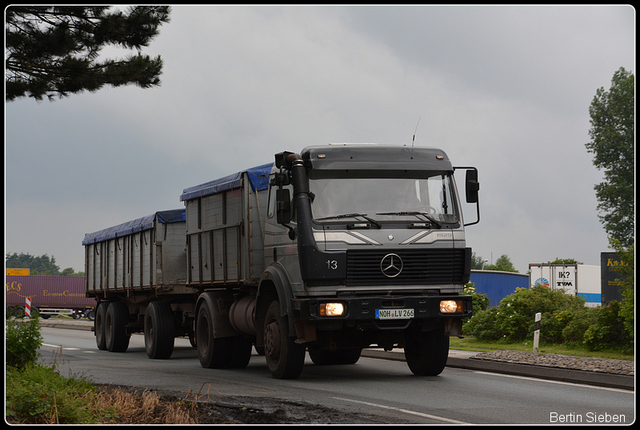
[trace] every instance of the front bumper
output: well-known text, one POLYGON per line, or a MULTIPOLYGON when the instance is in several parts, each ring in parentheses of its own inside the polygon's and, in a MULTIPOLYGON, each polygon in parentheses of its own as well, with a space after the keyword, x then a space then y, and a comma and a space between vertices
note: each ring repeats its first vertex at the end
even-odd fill
POLYGON ((300 313, 296 316, 303 321, 324 322, 334 321, 351 322, 367 322, 382 323, 392 321, 400 322, 406 318, 388 319, 381 319, 376 317, 380 315, 380 310, 394 310, 413 309, 413 317, 409 320, 432 320, 453 318, 458 319, 472 317, 472 296, 452 295, 422 296, 408 296, 392 297, 376 296, 340 298, 307 298, 293 299, 293 309, 300 313), (323 316, 320 311, 321 305, 327 303, 338 303, 345 305, 345 313, 341 316, 323 316), (444 313, 440 311, 440 303, 444 300, 461 301, 460 312, 444 313))

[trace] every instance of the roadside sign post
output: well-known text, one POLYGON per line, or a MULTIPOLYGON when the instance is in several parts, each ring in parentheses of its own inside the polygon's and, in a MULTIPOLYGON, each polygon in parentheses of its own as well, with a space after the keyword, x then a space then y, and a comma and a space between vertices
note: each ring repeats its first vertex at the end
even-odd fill
POLYGON ((31 299, 30 297, 26 297, 25 304, 25 316, 27 317, 31 317, 31 299))
POLYGON ((535 316, 535 329, 534 333, 533 350, 534 354, 538 354, 539 352, 538 346, 539 346, 540 327, 541 323, 541 313, 536 313, 535 316))

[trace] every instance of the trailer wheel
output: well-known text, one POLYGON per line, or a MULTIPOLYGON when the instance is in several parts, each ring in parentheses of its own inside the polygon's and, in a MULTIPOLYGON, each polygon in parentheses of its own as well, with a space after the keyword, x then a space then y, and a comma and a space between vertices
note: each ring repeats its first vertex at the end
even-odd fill
POLYGON ((449 337, 444 334, 444 328, 439 324, 437 328, 427 332, 411 331, 405 332, 405 346, 404 348, 406 361, 410 369, 415 375, 422 376, 438 376, 444 369, 447 361, 449 349, 449 337))
POLYGON ((96 339, 96 343, 99 350, 105 350, 107 349, 105 337, 105 325, 107 308, 109 303, 107 302, 101 302, 97 307, 95 319, 94 324, 94 331, 96 339))
POLYGON ((144 331, 145 349, 148 356, 153 359, 165 359, 171 356, 174 348, 175 328, 172 311, 169 303, 154 301, 149 304, 146 311, 144 319, 144 331))
POLYGON ((130 334, 126 334, 126 327, 129 317, 129 312, 126 303, 120 302, 111 302, 107 308, 105 323, 105 338, 107 349, 111 352, 125 352, 129 346, 130 334))
POLYGON ((303 368, 305 356, 305 346, 295 343, 295 338, 288 336, 288 322, 287 317, 282 315, 279 303, 278 301, 273 301, 266 312, 264 330, 264 346, 266 362, 273 377, 279 379, 295 379, 299 377, 303 368))
POLYGON ((214 338, 214 325, 213 314, 206 301, 204 301, 198 310, 196 322, 196 345, 201 366, 205 368, 222 368, 227 367, 230 359, 230 351, 233 337, 214 338))
POLYGON ((90 309, 90 310, 86 312, 86 318, 90 321, 94 321, 95 319, 95 311, 92 309, 90 309))
POLYGON ((316 347, 309 347, 309 355, 315 365, 331 365, 354 364, 358 361, 361 355, 362 348, 352 349, 347 349, 332 351, 323 350, 316 347))

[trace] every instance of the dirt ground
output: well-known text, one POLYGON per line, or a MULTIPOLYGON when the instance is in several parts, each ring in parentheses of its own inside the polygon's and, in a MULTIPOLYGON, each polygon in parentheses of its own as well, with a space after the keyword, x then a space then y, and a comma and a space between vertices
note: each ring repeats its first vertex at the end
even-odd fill
MULTIPOLYGON (((117 424, 389 424, 382 416, 363 414, 349 414, 322 406, 263 398, 255 398, 229 397, 214 401, 205 394, 187 394, 176 392, 147 390, 134 387, 103 385, 101 395, 104 407, 115 405, 122 406, 116 417, 111 417, 109 422, 117 424)), ((402 424, 395 420, 393 424, 402 424)))

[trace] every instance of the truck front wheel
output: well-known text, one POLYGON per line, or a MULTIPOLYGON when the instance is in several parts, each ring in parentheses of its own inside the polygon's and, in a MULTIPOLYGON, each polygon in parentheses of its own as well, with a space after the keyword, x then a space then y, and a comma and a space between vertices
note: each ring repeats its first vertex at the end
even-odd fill
POLYGON ((232 337, 214 338, 214 323, 213 314, 206 301, 198 309, 196 321, 196 345, 201 366, 205 368, 216 368, 218 369, 225 368, 229 362, 229 353, 232 343, 232 337))
POLYGON ((413 374, 420 376, 438 376, 444 369, 448 358, 449 346, 449 337, 444 334, 444 328, 440 323, 436 328, 430 331, 424 332, 407 330, 405 333, 405 346, 404 348, 406 361, 413 374))
POLYGON ((295 343, 295 338, 288 336, 288 322, 287 317, 282 315, 280 306, 278 301, 273 301, 266 312, 264 330, 264 346, 266 362, 273 377, 279 379, 295 379, 299 377, 303 368, 305 356, 305 346, 295 343))
POLYGON ((144 319, 144 331, 145 349, 148 356, 153 359, 165 359, 171 356, 174 348, 175 328, 172 311, 169 303, 154 301, 149 304, 146 311, 144 319))

